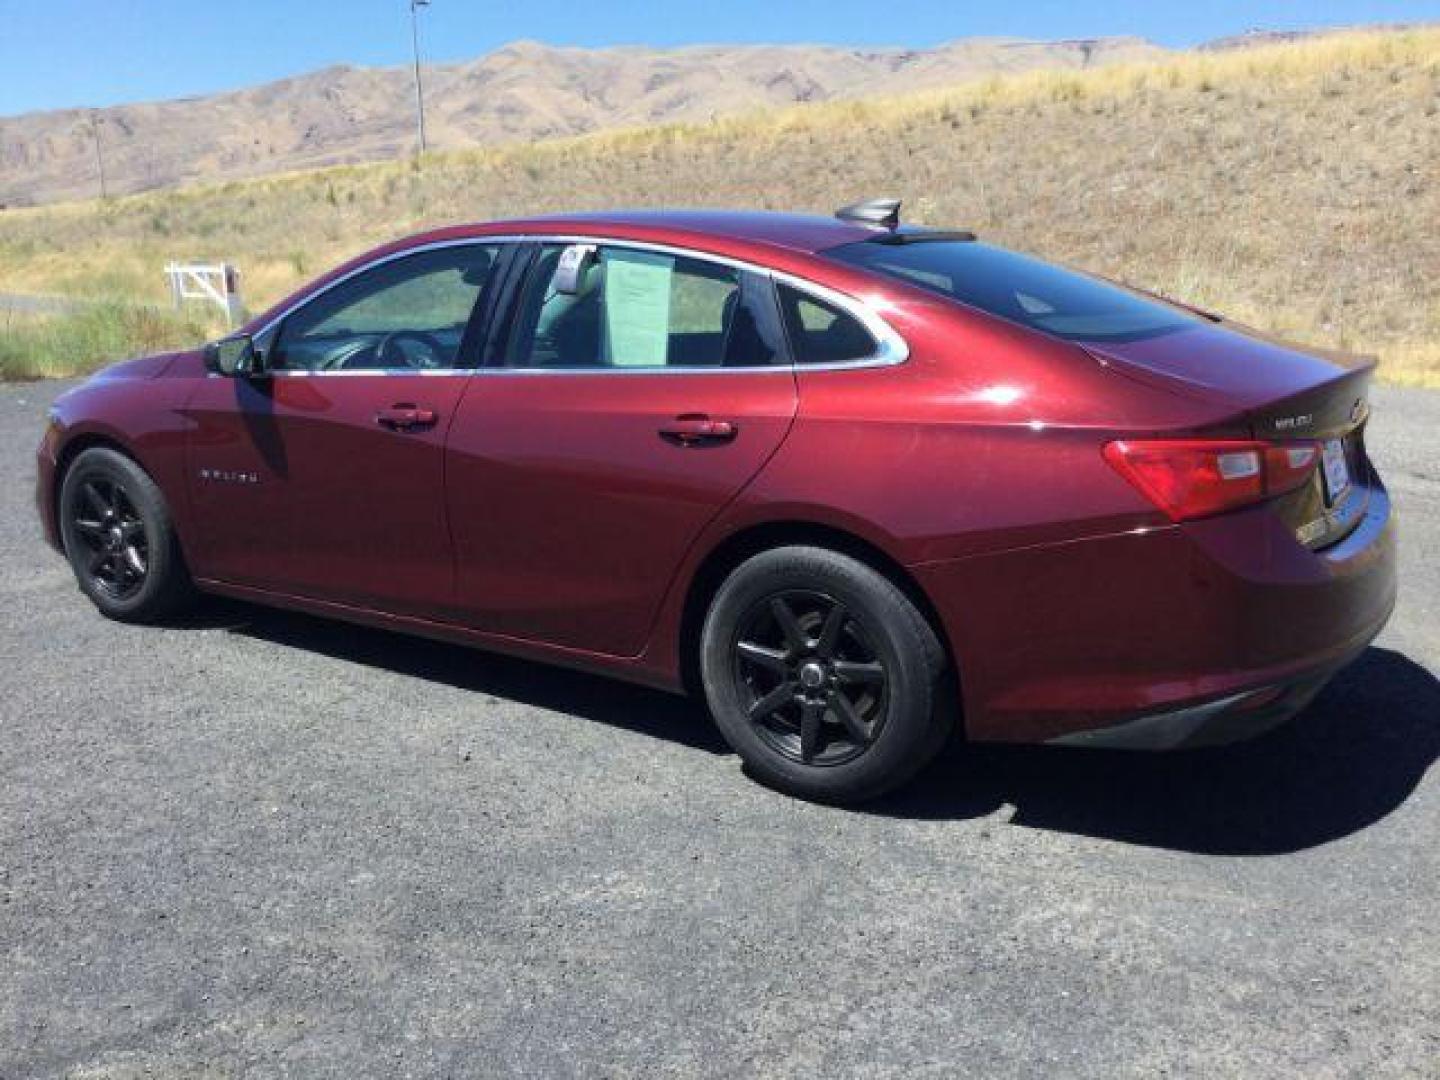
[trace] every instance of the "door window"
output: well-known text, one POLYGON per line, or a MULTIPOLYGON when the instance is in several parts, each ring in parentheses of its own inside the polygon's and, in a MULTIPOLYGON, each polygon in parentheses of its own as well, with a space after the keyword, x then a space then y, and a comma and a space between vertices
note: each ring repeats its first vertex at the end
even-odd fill
POLYGON ((768 280, 760 274, 702 259, 619 246, 551 245, 542 248, 523 297, 506 355, 508 367, 562 369, 752 368, 786 363, 782 338, 768 280))
POLYGON ((462 366, 460 353, 465 331, 479 297, 495 266, 499 250, 497 245, 460 245, 433 249, 387 262, 336 285, 287 316, 280 328, 271 356, 271 366, 278 370, 320 371, 438 369, 462 366))

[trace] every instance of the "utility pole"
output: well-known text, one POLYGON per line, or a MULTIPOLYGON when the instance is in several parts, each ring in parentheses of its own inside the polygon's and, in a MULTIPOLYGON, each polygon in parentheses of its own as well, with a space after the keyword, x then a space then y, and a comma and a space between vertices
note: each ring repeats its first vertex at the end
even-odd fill
POLYGON ((427 148, 418 30, 418 8, 429 6, 431 0, 410 0, 410 7, 412 26, 412 37, 418 145, 417 154, 423 155, 427 148))
POLYGON ((108 196, 102 144, 100 137, 98 113, 93 109, 89 115, 91 133, 97 164, 99 180, 100 198, 104 201, 108 196))

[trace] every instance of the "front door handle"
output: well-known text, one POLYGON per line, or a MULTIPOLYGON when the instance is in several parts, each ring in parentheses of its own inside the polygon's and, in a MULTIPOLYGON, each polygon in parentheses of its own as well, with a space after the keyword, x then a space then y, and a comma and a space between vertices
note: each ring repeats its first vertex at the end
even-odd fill
POLYGON ((683 447, 691 447, 731 442, 736 436, 738 428, 730 421, 713 419, 703 414, 684 414, 662 425, 659 430, 660 436, 667 441, 683 447))
POLYGON ((431 427, 438 421, 438 414, 435 409, 408 403, 399 403, 387 408, 379 409, 376 415, 376 423, 383 427, 397 431, 409 431, 431 427))

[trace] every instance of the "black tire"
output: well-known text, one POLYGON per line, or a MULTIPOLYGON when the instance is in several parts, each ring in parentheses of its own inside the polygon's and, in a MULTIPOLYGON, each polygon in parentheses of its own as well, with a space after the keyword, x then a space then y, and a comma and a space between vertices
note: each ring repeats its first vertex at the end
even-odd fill
POLYGON ((954 703, 947 689, 945 653, 933 628, 907 595, 885 576, 854 558, 823 548, 789 545, 756 555, 734 569, 715 595, 702 628, 700 665, 707 700, 719 729, 757 779, 783 791, 823 803, 857 803, 880 796, 906 782, 939 752, 954 724, 954 703))
POLYGON ((97 446, 78 455, 64 474, 59 501, 59 522, 64 548, 81 589, 105 616, 121 621, 147 623, 173 616, 192 604, 197 595, 184 562, 167 504, 157 484, 135 461, 114 450, 97 446))

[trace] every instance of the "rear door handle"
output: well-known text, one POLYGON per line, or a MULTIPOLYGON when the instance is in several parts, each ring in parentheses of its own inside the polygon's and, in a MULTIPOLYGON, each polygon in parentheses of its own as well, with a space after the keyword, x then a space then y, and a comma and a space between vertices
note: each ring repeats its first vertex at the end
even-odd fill
POLYGON ((438 421, 438 414, 435 409, 408 403, 400 403, 378 410, 376 416, 376 423, 385 428, 398 431, 409 431, 433 426, 438 421))
POLYGON ((659 430, 660 437, 676 445, 688 447, 730 442, 736 437, 738 428, 731 421, 715 420, 704 414, 684 414, 662 425, 659 430))

